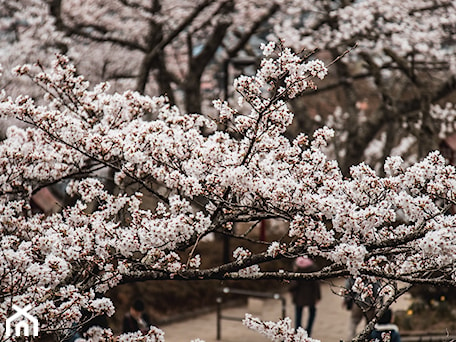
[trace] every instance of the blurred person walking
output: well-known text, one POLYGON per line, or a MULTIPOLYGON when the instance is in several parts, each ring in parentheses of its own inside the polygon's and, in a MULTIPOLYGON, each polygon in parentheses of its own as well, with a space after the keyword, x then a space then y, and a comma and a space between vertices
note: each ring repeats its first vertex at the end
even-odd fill
MULTIPOLYGON (((308 317, 306 329, 309 337, 311 336, 313 324, 316 316, 316 305, 321 298, 320 282, 317 280, 295 280, 291 282, 290 290, 295 308, 295 328, 297 329, 302 326, 302 316, 304 307, 308 307, 308 317)), ((317 267, 314 261, 307 257, 297 257, 293 268, 295 272, 309 272, 316 271, 317 267)))
POLYGON ((150 322, 148 315, 144 313, 145 309, 144 303, 138 299, 134 301, 129 310, 125 315, 123 323, 123 333, 133 332, 140 331, 143 333, 147 332, 149 330, 150 322))
POLYGON ((401 340, 398 326, 392 323, 393 321, 393 315, 392 310, 388 308, 379 319, 375 325, 374 329, 371 333, 370 338, 375 341, 384 341, 397 342, 401 342, 401 340))

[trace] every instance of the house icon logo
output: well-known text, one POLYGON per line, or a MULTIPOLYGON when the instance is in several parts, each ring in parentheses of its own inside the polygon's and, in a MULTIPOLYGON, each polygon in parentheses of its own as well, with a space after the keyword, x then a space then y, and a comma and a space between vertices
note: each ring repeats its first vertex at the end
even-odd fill
POLYGON ((37 318, 36 318, 27 312, 33 307, 30 304, 23 308, 14 305, 12 307, 16 312, 15 314, 9 317, 6 321, 6 337, 10 337, 12 334, 12 327, 15 326, 14 336, 18 337, 22 335, 26 337, 31 336, 38 336, 39 326, 37 318), (30 326, 32 326, 32 335, 30 332, 30 326), (23 320, 17 321, 20 317, 23 320))

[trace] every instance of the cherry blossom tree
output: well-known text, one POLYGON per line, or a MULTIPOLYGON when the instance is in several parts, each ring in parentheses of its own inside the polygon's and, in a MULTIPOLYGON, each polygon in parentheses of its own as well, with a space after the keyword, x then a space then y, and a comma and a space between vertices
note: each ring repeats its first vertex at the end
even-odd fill
MULTIPOLYGON (((19 66, 15 71, 19 77, 31 79, 45 94, 41 100, 25 95, 10 97, 3 89, 0 104, 0 117, 13 117, 26 123, 26 128, 11 126, 0 146, 0 227, 1 231, 0 276, 0 333, 5 340, 5 318, 11 314, 11 305, 33 305, 32 313, 39 319, 41 334, 63 337, 83 320, 83 311, 95 315, 115 313, 113 303, 104 296, 107 290, 121 284, 142 280, 183 279, 325 279, 352 275, 357 278, 353 289, 363 297, 371 296, 371 281, 381 281, 381 299, 374 303, 378 316, 413 284, 456 285, 455 216, 447 209, 455 203, 456 169, 448 165, 438 152, 432 152, 419 162, 406 167, 400 157, 389 157, 384 166, 385 176, 381 177, 365 163, 351 166, 350 177, 344 177, 337 162, 327 157, 323 150, 335 132, 325 126, 309 137, 302 133, 291 141, 284 135, 294 116, 287 103, 306 92, 314 90, 318 81, 326 76, 327 68, 322 61, 274 43, 261 46, 264 56, 255 75, 238 77, 233 84, 239 96, 234 103, 216 99, 213 104, 219 114, 215 119, 207 115, 181 112, 166 96, 150 97, 135 91, 111 92, 107 82, 91 86, 76 70, 67 57, 58 54, 49 71, 40 64, 19 66), (273 219, 287 223, 284 237, 264 244, 264 249, 256 254, 239 246, 233 253, 234 261, 207 268, 200 267, 205 255, 196 254, 198 244, 216 234, 232 236, 238 240, 255 238, 251 230, 240 236, 231 227, 239 222, 255 223, 264 219, 273 219), (65 179, 71 180, 66 191, 78 199, 51 216, 31 212, 29 199, 38 189, 65 179), (282 270, 264 271, 261 266, 270 261, 302 255, 328 260, 328 266, 311 273, 298 273, 282 270), (114 195, 106 190, 96 173, 103 167, 113 168, 120 192, 114 195), (142 206, 143 192, 152 193, 158 203, 151 210, 142 206), (87 210, 94 201, 97 205, 95 210, 87 210)), ((263 322, 247 314, 245 324, 274 340, 312 341, 302 329, 292 330, 289 318, 277 323, 263 322)), ((146 336, 138 333, 120 335, 116 341, 164 341, 162 330, 152 326, 146 336)), ((109 329, 91 328, 86 339, 111 341, 115 338, 109 329)), ((375 318, 356 339, 364 340, 375 322, 375 318)))
MULTIPOLYGON (((4 73, 1 85, 13 99, 2 96, 2 117, 20 119, 28 128, 10 127, 2 148, 2 267, 3 319, 10 313, 10 302, 36 304, 42 332, 65 334, 71 323, 80 321, 81 311, 112 314, 112 303, 98 295, 117 284, 144 279, 211 279, 262 278, 292 279, 305 276, 286 272, 261 272, 261 263, 276 259, 307 255, 331 261, 328 267, 307 277, 322 278, 351 275, 382 278, 387 303, 405 291, 395 282, 453 285, 452 216, 446 211, 453 202, 453 171, 435 151, 438 141, 454 132, 455 101, 450 96, 455 86, 454 33, 456 18, 454 1, 301 1, 296 0, 264 1, 129 1, 1 0, 0 5, 1 57, 4 73), (268 217, 288 223, 287 239, 271 242, 261 255, 238 249, 235 262, 199 270, 198 243, 213 233, 226 236, 238 235, 231 227, 238 222, 257 222, 268 217), (275 51, 270 44, 263 50, 274 59, 264 59, 256 76, 238 78, 233 88, 240 94, 241 103, 216 101, 212 109, 202 103, 222 93, 227 79, 226 66, 235 56, 257 56, 249 43, 263 27, 301 52, 301 61, 287 50, 275 51), (63 180, 72 180, 67 190, 81 200, 50 217, 31 214, 28 198, 40 189, 63 180), (324 76, 322 65, 304 57, 317 48, 329 62, 351 51, 334 65, 328 78, 317 89, 308 77, 324 76), (341 108, 318 121, 309 97, 326 100, 334 90, 341 108), (115 195, 103 188, 97 172, 107 167, 114 171, 120 193, 115 195), (141 193, 152 193, 158 204, 151 212, 142 207, 141 193), (288 104, 294 108, 299 129, 292 140, 284 130, 293 122, 288 104), (40 66, 18 68, 19 77, 9 73, 12 65, 40 60, 40 66), (109 81, 92 87, 75 73, 76 67, 94 83, 109 81), (60 54, 48 72, 50 58, 56 51, 68 55, 72 63, 60 54), (210 91, 205 100, 202 87, 208 79, 210 91), (370 108, 366 112, 363 98, 368 96, 370 108), (403 162, 390 154, 413 158, 403 162), (87 209, 96 202, 97 211, 87 209), (300 134, 304 129, 313 139, 300 134), (62 324, 61 313, 69 320, 62 324), (134 183, 138 194, 130 191, 134 183)), ((290 331, 288 321, 268 326, 248 316, 246 324, 270 336, 282 331, 300 341, 306 333, 290 331)), ((150 335, 160 340, 160 332, 152 328, 150 335)), ((358 286, 358 292, 369 293, 368 289, 358 286)))

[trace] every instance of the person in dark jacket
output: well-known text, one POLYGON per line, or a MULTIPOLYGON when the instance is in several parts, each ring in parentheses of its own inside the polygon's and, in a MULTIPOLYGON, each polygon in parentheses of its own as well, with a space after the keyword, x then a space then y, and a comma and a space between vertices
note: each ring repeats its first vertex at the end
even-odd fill
POLYGON ((143 302, 138 299, 133 304, 130 308, 129 312, 125 315, 123 323, 123 333, 140 331, 145 334, 149 329, 150 323, 148 316, 144 313, 145 307, 143 302))
MULTIPOLYGON (((302 315, 304 307, 308 307, 308 317, 306 330, 309 337, 311 336, 313 324, 316 316, 316 305, 321 298, 320 284, 318 280, 296 280, 291 283, 290 291, 292 295, 292 299, 295 306, 295 325, 296 329, 302 326, 302 315)), ((294 269, 295 272, 311 272, 316 270, 316 265, 310 258, 304 257, 299 257, 295 260, 294 269)))
POLYGON ((375 325, 374 329, 371 333, 370 338, 375 341, 384 341, 397 342, 401 342, 398 326, 392 323, 392 313, 391 309, 387 309, 379 319, 375 325))

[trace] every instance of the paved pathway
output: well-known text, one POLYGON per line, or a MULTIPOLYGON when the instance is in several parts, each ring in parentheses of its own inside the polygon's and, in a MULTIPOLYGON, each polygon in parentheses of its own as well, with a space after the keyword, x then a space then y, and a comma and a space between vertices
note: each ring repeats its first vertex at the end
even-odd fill
MULTIPOLYGON (((326 282, 322 284, 322 300, 318 303, 316 319, 314 325, 313 338, 321 340, 323 342, 338 342, 342 339, 345 339, 348 333, 349 312, 342 307, 342 298, 334 293, 339 291, 338 286, 343 286, 343 280, 339 280, 331 284, 326 282)), ((216 313, 214 312, 183 321, 159 327, 165 332, 165 338, 167 342, 189 342, 194 339, 199 338, 207 342, 218 342, 216 338, 216 313)), ((276 321, 280 319, 282 306, 280 301, 272 299, 261 300, 257 299, 249 300, 249 305, 241 307, 225 309, 221 312, 224 316, 237 317, 243 317, 246 312, 266 320, 276 321)), ((246 328, 240 321, 226 320, 221 320, 221 342, 261 342, 269 340, 261 335, 246 328)), ((290 296, 286 294, 287 303, 286 308, 286 315, 294 319, 294 310, 290 296)), ((402 309, 406 308, 408 304, 405 298, 401 302, 393 304, 393 310, 402 309)), ((304 313, 303 322, 307 322, 306 310, 304 313)))

